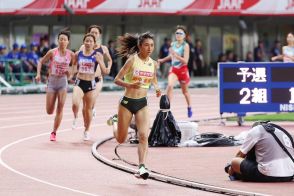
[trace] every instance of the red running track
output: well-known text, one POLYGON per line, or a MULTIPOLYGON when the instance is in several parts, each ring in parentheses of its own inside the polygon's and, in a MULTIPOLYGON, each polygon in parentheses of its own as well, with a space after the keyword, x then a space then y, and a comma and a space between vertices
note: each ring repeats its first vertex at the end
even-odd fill
MULTIPOLYGON (((92 140, 85 143, 82 139, 82 122, 81 113, 78 123, 79 128, 71 131, 71 125, 73 117, 71 110, 71 95, 69 93, 64 111, 64 116, 56 142, 49 142, 49 134, 52 128, 54 116, 50 116, 45 113, 45 95, 28 95, 0 96, 0 161, 1 165, 0 170, 1 179, 0 184, 0 195, 121 195, 217 195, 217 194, 166 184, 150 180, 144 181, 138 180, 131 175, 105 165, 97 161, 91 154, 91 147, 94 142, 113 135, 111 129, 105 122, 108 117, 116 112, 118 101, 123 92, 104 92, 97 98, 96 111, 97 115, 92 124, 91 136, 92 140)), ((290 188, 293 184, 261 184, 230 182, 222 169, 225 162, 234 155, 237 147, 220 149, 192 148, 194 149, 182 148, 172 150, 171 156, 163 156, 168 149, 150 149, 148 160, 149 165, 155 170, 179 177, 232 188, 246 188, 246 191, 256 191, 272 195, 293 195, 294 191, 290 188), (224 154, 220 158, 211 154, 214 150, 224 154), (205 175, 206 171, 215 172, 215 176, 205 175), (172 163, 166 168, 166 163, 172 163), (190 155, 192 150, 194 156, 190 155)), ((191 90, 195 117, 194 120, 219 117, 217 88, 191 90)), ((225 126, 218 126, 218 121, 200 123, 200 131, 218 130, 225 133, 236 134, 243 130, 247 130, 250 126, 238 127, 235 122, 225 126)), ((188 120, 186 116, 186 106, 184 98, 179 90, 176 90, 174 99, 172 103, 172 112, 177 120, 188 120)), ((159 100, 150 91, 149 105, 151 113, 151 119, 153 120, 158 110, 159 100)), ((136 163, 136 156, 134 148, 124 148, 120 153, 136 163)), ((114 141, 103 147, 103 153, 110 158, 114 158, 113 153, 114 141)), ((293 125, 289 123, 285 125, 293 130, 293 125)))

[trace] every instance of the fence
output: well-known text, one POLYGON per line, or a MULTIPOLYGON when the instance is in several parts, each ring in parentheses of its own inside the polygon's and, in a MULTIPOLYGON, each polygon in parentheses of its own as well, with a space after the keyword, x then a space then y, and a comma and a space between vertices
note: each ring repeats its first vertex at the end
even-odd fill
POLYGON ((2 81, 0 79, 0 84, 3 85, 3 83, 6 87, 7 85, 5 82, 13 86, 23 86, 27 84, 34 83, 35 83, 34 76, 35 78, 36 73, 32 72, 25 72, 24 70, 23 63, 21 60, 15 59, 6 59, 4 60, 0 60, 0 65, 3 68, 1 73, 0 74, 2 81), (4 79, 5 81, 2 80, 4 79))

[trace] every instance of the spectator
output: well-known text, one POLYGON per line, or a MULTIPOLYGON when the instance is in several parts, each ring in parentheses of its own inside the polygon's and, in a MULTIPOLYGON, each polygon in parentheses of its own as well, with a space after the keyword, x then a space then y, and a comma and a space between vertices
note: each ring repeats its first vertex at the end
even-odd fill
POLYGON ((276 40, 274 46, 271 50, 271 58, 277 56, 281 55, 282 54, 281 49, 281 45, 280 41, 276 40))
POLYGON ((108 43, 108 47, 109 53, 112 59, 112 65, 111 70, 109 75, 113 77, 114 78, 115 78, 118 72, 118 57, 115 49, 116 45, 115 47, 115 42, 113 40, 109 40, 108 43))
POLYGON ((191 39, 190 35, 188 35, 187 34, 186 41, 189 45, 190 50, 189 55, 188 65, 189 75, 191 76, 195 74, 193 74, 196 70, 195 55, 195 47, 192 42, 191 39))
POLYGON ((11 61, 12 60, 17 60, 19 55, 19 45, 16 43, 14 43, 12 47, 13 47, 12 51, 10 51, 7 55, 7 59, 10 60, 10 62, 9 63, 13 73, 14 73, 15 78, 11 78, 14 79, 20 80, 20 74, 19 74, 21 71, 21 64, 19 62, 15 61, 11 61))
POLYGON ((254 50, 254 61, 257 62, 264 62, 266 57, 265 52, 264 45, 262 41, 258 41, 258 45, 254 50))
POLYGON ((14 43, 12 47, 13 47, 12 51, 11 51, 7 54, 7 58, 10 59, 18 59, 19 51, 19 45, 16 43, 14 43))
POLYGON ((49 50, 49 47, 48 38, 49 37, 45 36, 41 38, 40 40, 39 55, 38 53, 39 57, 43 57, 49 50))
POLYGON ((226 55, 226 61, 229 62, 236 62, 235 59, 234 53, 230 50, 227 50, 226 55))
POLYGON ((1 45, 0 43, 0 59, 5 58, 6 58, 7 54, 6 53, 6 46, 5 45, 1 45))
POLYGON ((205 66, 203 54, 202 41, 201 43, 200 39, 196 39, 195 42, 195 57, 196 69, 194 69, 194 75, 198 76, 202 76, 205 75, 205 66))
POLYGON ((28 61, 28 57, 27 48, 25 44, 22 44, 20 48, 20 53, 19 51, 18 59, 21 60, 22 67, 24 72, 28 73, 32 72, 33 68, 31 64, 28 61))
MULTIPOLYGON (((160 49, 159 58, 160 59, 167 57, 169 54, 169 49, 171 45, 171 40, 168 38, 164 38, 164 42, 160 49)), ((171 64, 171 61, 168 61, 160 65, 161 78, 166 78, 168 76, 168 72, 171 64)))
POLYGON ((50 49, 53 49, 57 47, 58 46, 54 43, 53 42, 50 46, 50 49))
POLYGON ((31 51, 28 55, 28 60, 32 67, 33 67, 33 71, 36 72, 37 70, 37 65, 39 60, 39 56, 37 52, 38 52, 38 45, 34 42, 33 41, 30 45, 31 51))
POLYGON ((253 53, 250 51, 248 51, 246 55, 245 62, 253 62, 254 61, 253 57, 253 53))
MULTIPOLYGON (((50 49, 49 46, 48 37, 46 34, 45 36, 43 36, 40 40, 40 45, 39 49, 38 54, 40 58, 44 56, 49 50, 50 49)), ((41 81, 43 82, 47 81, 47 77, 49 69, 49 63, 47 62, 46 61, 44 65, 42 65, 41 70, 41 81)), ((51 46, 54 48, 51 48, 52 49, 56 48, 58 46, 51 46)))
MULTIPOLYGON (((6 53, 6 46, 4 45, 0 45, 0 73, 3 74, 5 73, 5 66, 4 61, 5 61, 7 57, 5 56, 7 56, 6 53)), ((9 68, 10 72, 12 71, 10 67, 9 68)))
POLYGON ((217 62, 213 64, 213 65, 210 70, 212 76, 216 76, 217 75, 218 67, 218 63, 225 62, 227 62, 227 58, 226 54, 222 53, 221 52, 218 56, 217 62))

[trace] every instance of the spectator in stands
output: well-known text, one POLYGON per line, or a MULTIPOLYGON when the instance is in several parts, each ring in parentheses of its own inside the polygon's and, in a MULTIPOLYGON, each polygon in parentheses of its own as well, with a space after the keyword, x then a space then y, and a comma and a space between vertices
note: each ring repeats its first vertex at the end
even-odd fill
POLYGON ((227 50, 226 53, 226 62, 236 62, 234 58, 235 57, 233 51, 229 50, 227 50))
POLYGON ((54 43, 51 43, 50 48, 51 49, 53 49, 57 47, 58 46, 54 43))
POLYGON ((108 43, 108 47, 109 53, 112 59, 112 63, 111 70, 109 75, 114 78, 115 78, 118 73, 118 58, 115 48, 116 46, 114 41, 113 40, 109 40, 108 43))
POLYGON ((274 46, 271 50, 271 58, 277 56, 281 55, 282 54, 281 49, 281 45, 280 41, 276 40, 274 46))
POLYGON ((194 75, 198 76, 202 76, 205 75, 205 65, 203 53, 202 43, 200 39, 196 39, 195 42, 195 57, 196 69, 194 69, 194 75))
POLYGON ((263 41, 259 40, 261 41, 258 41, 258 45, 254 50, 254 61, 257 62, 264 62, 266 58, 266 55, 264 46, 263 41))
POLYGON ((190 35, 187 35, 186 37, 186 41, 189 45, 190 52, 189 53, 188 68, 190 76, 192 76, 194 72, 195 68, 196 70, 195 55, 195 47, 191 40, 191 39, 190 35))
POLYGON ((13 48, 12 51, 10 51, 7 55, 7 60, 10 60, 9 63, 10 66, 14 75, 15 76, 11 79, 18 79, 15 81, 20 80, 20 74, 19 74, 21 71, 21 64, 18 62, 14 60, 18 60, 19 52, 19 45, 16 43, 14 43, 12 47, 13 48))
POLYGON ((7 54, 7 58, 10 59, 18 59, 19 51, 19 45, 16 43, 14 43, 12 47, 13 48, 12 51, 11 51, 7 54))
POLYGON ((253 62, 254 61, 253 57, 253 53, 250 51, 248 51, 246 55, 245 62, 253 62))
POLYGON ((0 58, 6 58, 7 54, 6 53, 6 46, 1 44, 0 45, 0 58))
MULTIPOLYGON (((4 45, 0 45, 0 73, 4 74, 5 72, 5 66, 4 61, 5 61, 7 57, 5 56, 7 56, 6 53, 6 46, 4 45)), ((10 67, 9 68, 10 72, 12 71, 10 67)))
POLYGON ((217 75, 218 67, 218 63, 225 62, 227 62, 227 58, 226 54, 222 53, 221 52, 218 56, 217 62, 212 64, 211 68, 210 69, 211 74, 212 76, 216 76, 217 75))
POLYGON ((7 55, 6 52, 6 46, 1 44, 0 45, 0 58, 4 58, 5 56, 5 59, 7 55))
MULTIPOLYGON (((46 35, 42 37, 41 36, 40 43, 40 48, 39 46, 38 54, 40 58, 44 56, 49 50, 50 48, 49 49, 48 36, 46 35)), ((41 81, 47 81, 47 77, 48 71, 48 62, 46 62, 47 64, 45 64, 42 66, 41 73, 41 81)), ((56 46, 57 45, 53 46, 54 47, 50 49, 52 49, 58 47, 56 46)))
MULTIPOLYGON (((164 38, 164 42, 160 49, 159 58, 161 59, 167 57, 169 54, 169 49, 171 45, 171 40, 168 38, 164 38)), ((171 61, 166 61, 168 62, 165 62, 160 66, 161 78, 166 78, 168 76, 168 72, 171 64, 171 61)))
POLYGON ((22 67, 23 71, 27 73, 31 73, 33 69, 32 65, 28 62, 28 58, 27 47, 25 44, 22 44, 20 48, 20 53, 19 51, 18 59, 21 60, 22 67))
POLYGON ((28 55, 28 60, 32 67, 33 67, 33 71, 36 72, 37 70, 37 66, 39 61, 38 48, 38 44, 34 42, 33 41, 30 45, 30 48, 31 50, 28 55))
POLYGON ((45 36, 41 38, 40 40, 39 55, 38 53, 39 57, 43 57, 49 50, 49 47, 48 38, 49 37, 45 36))
POLYGON ((230 176, 238 180, 260 182, 285 182, 293 180, 294 172, 294 163, 289 156, 282 148, 282 145, 289 152, 292 157, 294 156, 293 139, 288 132, 288 135, 283 131, 281 127, 277 126, 270 127, 274 130, 273 133, 281 143, 281 147, 276 140, 274 136, 265 129, 264 126, 259 123, 254 123, 253 128, 249 130, 248 134, 244 142, 241 147, 236 156, 232 161, 231 164, 226 167, 225 170, 230 176))

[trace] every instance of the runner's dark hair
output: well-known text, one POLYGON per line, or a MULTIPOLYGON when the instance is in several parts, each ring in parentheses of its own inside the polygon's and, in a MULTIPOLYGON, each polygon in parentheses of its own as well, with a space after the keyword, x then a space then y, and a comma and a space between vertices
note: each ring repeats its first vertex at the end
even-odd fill
POLYGON ((119 56, 124 57, 128 57, 128 56, 133 54, 139 52, 139 46, 141 46, 145 39, 150 39, 154 40, 154 35, 149 32, 146 32, 139 35, 140 34, 131 34, 127 33, 123 36, 119 36, 118 39, 118 48, 116 49, 119 56))

